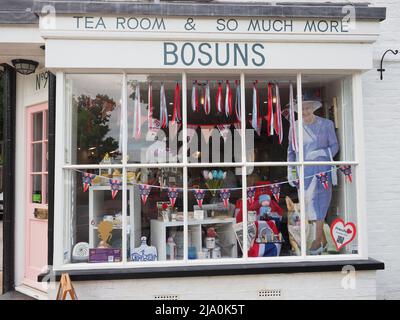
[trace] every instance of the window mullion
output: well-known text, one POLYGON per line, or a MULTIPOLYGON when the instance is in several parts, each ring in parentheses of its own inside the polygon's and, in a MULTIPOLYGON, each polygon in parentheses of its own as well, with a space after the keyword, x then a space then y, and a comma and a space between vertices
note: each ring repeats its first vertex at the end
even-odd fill
POLYGON ((188 189, 188 181, 187 183, 188 175, 188 170, 187 165, 188 161, 187 156, 187 98, 187 77, 186 73, 182 73, 182 134, 182 138, 183 146, 182 150, 183 172, 183 202, 184 224, 184 243, 183 250, 184 254, 183 259, 186 264, 188 260, 188 189))
MULTIPOLYGON (((127 200, 127 175, 125 166, 127 161, 127 77, 126 73, 123 74, 122 95, 122 104, 121 109, 122 113, 120 119, 120 126, 122 126, 122 137, 123 141, 118 143, 122 143, 122 162, 123 166, 122 175, 122 186, 123 188, 122 199, 122 255, 123 264, 127 264, 127 200)), ((131 223, 130 227, 131 231, 136 229, 131 223)), ((132 214, 141 214, 141 212, 135 212, 132 214)), ((131 206, 129 210, 132 210, 131 206)), ((130 196, 133 197, 132 193, 130 196)), ((129 216, 132 217, 132 215, 129 216)))
POLYGON ((306 217, 305 213, 304 180, 304 166, 303 143, 303 126, 302 103, 302 77, 301 73, 297 73, 297 97, 298 133, 299 139, 298 141, 299 159, 298 159, 301 164, 300 166, 299 185, 299 194, 301 217, 301 255, 303 258, 307 256, 306 247, 307 243, 306 234, 306 217))
POLYGON ((242 163, 244 163, 242 167, 242 209, 243 231, 243 239, 242 237, 243 249, 242 255, 245 260, 249 259, 248 258, 248 245, 247 241, 248 233, 247 223, 248 225, 247 204, 247 177, 246 154, 246 140, 245 142, 246 126, 245 93, 245 76, 243 71, 240 76, 241 96, 240 95, 241 103, 241 141, 242 163))

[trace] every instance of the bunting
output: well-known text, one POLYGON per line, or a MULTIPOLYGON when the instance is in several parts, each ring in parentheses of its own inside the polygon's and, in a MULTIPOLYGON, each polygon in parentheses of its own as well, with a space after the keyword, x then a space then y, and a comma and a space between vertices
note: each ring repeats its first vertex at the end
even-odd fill
POLYGON ((111 188, 112 199, 116 199, 115 198, 122 185, 122 181, 117 179, 109 179, 109 183, 111 188))
POLYGON ((247 190, 247 199, 248 199, 250 204, 253 204, 255 200, 256 188, 254 187, 248 187, 247 190))
POLYGON ((319 173, 316 176, 319 181, 323 186, 325 190, 328 190, 329 188, 328 180, 328 176, 327 173, 323 172, 319 173))
POLYGON ((85 193, 92 184, 92 180, 96 177, 96 175, 89 173, 83 173, 82 179, 83 187, 85 193))
POLYGON ((352 183, 352 170, 350 165, 342 165, 344 166, 340 166, 339 169, 345 176, 345 180, 349 183, 352 183))
POLYGON ((270 187, 272 193, 277 202, 279 202, 280 196, 280 185, 278 184, 272 184, 270 187))
POLYGON ((178 196, 178 192, 177 188, 168 188, 168 197, 172 208, 174 208, 176 200, 178 196))
POLYGON ((220 196, 224 204, 225 208, 228 208, 229 204, 230 194, 230 189, 224 188, 226 189, 221 189, 220 192, 220 196))
POLYGON ((205 190, 201 189, 198 189, 194 190, 194 195, 196 200, 199 207, 202 208, 202 204, 205 196, 205 190))
POLYGON ((144 184, 139 184, 139 194, 140 194, 143 205, 145 205, 147 201, 149 194, 150 196, 151 187, 150 185, 144 184))

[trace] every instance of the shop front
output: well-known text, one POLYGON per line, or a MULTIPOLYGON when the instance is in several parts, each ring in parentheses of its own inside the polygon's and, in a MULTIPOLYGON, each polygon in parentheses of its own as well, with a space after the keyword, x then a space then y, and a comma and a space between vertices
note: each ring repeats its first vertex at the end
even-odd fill
MULTIPOLYGON (((342 7, 330 5, 282 6, 247 4, 214 5, 166 3, 144 5, 132 3, 117 6, 115 2, 104 2, 101 7, 65 5, 61 2, 36 1, 37 12, 45 4, 53 5, 57 15, 40 15, 40 33, 45 43, 45 68, 55 75, 54 211, 49 213, 54 221, 53 241, 48 243, 53 262, 48 272, 39 276, 39 280, 68 271, 81 298, 185 299, 196 298, 258 298, 278 296, 286 298, 313 298, 324 292, 331 298, 375 297, 375 273, 383 264, 368 257, 366 217, 362 73, 372 69, 372 45, 378 38, 380 21, 385 20, 385 9, 363 5, 352 7, 357 18, 342 12, 342 7), (357 270, 358 286, 353 290, 343 290, 343 276, 357 270), (319 291, 312 284, 318 279, 319 291)), ((46 104, 39 104, 27 109, 28 143, 32 144, 32 152, 42 154, 32 164, 27 184, 36 188, 27 194, 29 208, 38 214, 46 207, 47 151, 46 104)), ((26 245, 38 248, 43 239, 35 238, 26 245)))

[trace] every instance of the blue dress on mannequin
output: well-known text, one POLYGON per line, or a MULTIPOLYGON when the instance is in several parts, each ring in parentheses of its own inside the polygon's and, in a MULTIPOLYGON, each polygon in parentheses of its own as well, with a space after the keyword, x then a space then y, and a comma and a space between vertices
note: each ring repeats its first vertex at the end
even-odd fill
MULTIPOLYGON (((315 116, 315 121, 310 124, 303 124, 303 152, 305 161, 330 161, 337 154, 339 147, 335 131, 334 124, 331 120, 315 116)), ((315 175, 321 172, 326 172, 331 170, 331 165, 324 166, 305 166, 304 173, 305 202, 306 214, 309 220, 324 221, 332 198, 332 176, 331 172, 327 172, 329 190, 325 189, 322 184, 315 175)), ((298 154, 292 149, 291 142, 291 138, 289 135, 288 161, 298 161, 298 154)), ((296 120, 296 127, 298 127, 298 123, 296 120)))

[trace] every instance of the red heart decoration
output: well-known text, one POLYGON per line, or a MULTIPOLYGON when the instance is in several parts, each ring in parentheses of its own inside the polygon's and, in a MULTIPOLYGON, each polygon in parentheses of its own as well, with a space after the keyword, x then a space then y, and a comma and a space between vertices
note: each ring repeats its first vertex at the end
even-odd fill
POLYGON ((354 223, 350 222, 349 222, 345 224, 343 220, 340 218, 336 218, 331 225, 330 232, 331 232, 331 236, 336 247, 338 251, 339 250, 349 243, 355 238, 356 234, 356 227, 354 223))

